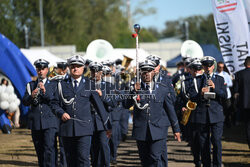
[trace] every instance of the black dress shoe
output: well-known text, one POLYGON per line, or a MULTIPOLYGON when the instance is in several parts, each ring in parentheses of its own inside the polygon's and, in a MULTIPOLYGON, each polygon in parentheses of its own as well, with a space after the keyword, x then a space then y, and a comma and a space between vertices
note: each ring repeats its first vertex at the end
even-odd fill
POLYGON ((126 134, 122 134, 122 141, 125 142, 127 138, 127 135, 126 134))
POLYGON ((112 164, 116 165, 117 163, 117 161, 116 160, 112 160, 111 163, 112 164))

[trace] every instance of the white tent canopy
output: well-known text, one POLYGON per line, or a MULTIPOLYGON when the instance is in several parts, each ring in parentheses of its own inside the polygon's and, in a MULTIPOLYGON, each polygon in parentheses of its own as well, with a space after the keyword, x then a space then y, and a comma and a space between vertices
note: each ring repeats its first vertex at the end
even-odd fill
POLYGON ((34 62, 38 59, 44 59, 48 61, 50 63, 49 66, 56 66, 57 64, 57 62, 66 62, 66 60, 60 58, 54 55, 45 49, 23 49, 22 47, 21 51, 30 62, 33 66, 34 64, 34 62))

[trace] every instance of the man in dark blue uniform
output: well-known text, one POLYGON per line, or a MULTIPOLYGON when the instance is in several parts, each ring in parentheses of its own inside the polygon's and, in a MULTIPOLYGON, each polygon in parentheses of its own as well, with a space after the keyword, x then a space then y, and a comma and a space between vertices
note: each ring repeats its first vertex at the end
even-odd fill
MULTIPOLYGON (((172 78, 168 75, 168 71, 167 70, 163 70, 160 64, 161 57, 154 55, 149 55, 147 58, 147 60, 150 60, 154 62, 155 64, 154 72, 155 72, 154 76, 154 80, 156 83, 160 83, 165 85, 169 90, 171 94, 171 96, 175 97, 175 94, 172 82, 172 78)), ((165 149, 162 155, 162 158, 163 166, 167 166, 168 159, 166 150, 165 149)), ((167 149, 167 146, 166 147, 167 149)))
POLYGON ((178 79, 179 75, 180 75, 184 73, 184 61, 182 60, 176 64, 177 70, 172 76, 172 80, 174 84, 175 83, 177 82, 179 78, 178 79))
POLYGON ((68 74, 68 63, 66 62, 57 62, 57 72, 58 76, 61 76, 63 78, 60 78, 61 80, 68 79, 69 75, 68 74))
POLYGON ((178 65, 177 67, 177 71, 172 77, 172 82, 174 87, 176 87, 176 83, 181 79, 180 77, 186 72, 186 68, 189 62, 190 58, 191 57, 184 57, 186 58, 182 58, 181 65, 178 69, 178 65))
MULTIPOLYGON (((106 95, 111 97, 112 98, 108 101, 113 101, 113 106, 109 105, 107 110, 110 112, 112 123, 112 133, 109 144, 110 148, 110 159, 112 164, 116 164, 117 162, 116 160, 117 156, 117 152, 118 146, 120 142, 121 134, 120 125, 123 124, 119 121, 121 121, 121 117, 123 113, 123 110, 127 110, 122 107, 122 104, 118 97, 116 96, 119 90, 115 90, 114 82, 113 84, 112 81, 112 74, 111 70, 109 66, 104 66, 103 69, 103 80, 102 85, 105 85, 105 90, 106 95)), ((126 123, 126 118, 125 121, 126 123)))
MULTIPOLYGON (((119 121, 119 126, 118 125, 115 127, 119 128, 120 134, 116 139, 118 143, 117 142, 117 146, 118 146, 121 139, 124 143, 126 139, 128 131, 128 125, 130 114, 129 110, 124 108, 124 107, 120 101, 115 111, 117 112, 114 112, 113 111, 113 115, 115 120, 114 120, 113 124, 117 124, 118 122, 115 121, 119 121), (116 116, 114 116, 114 114, 115 113, 116 113, 116 116)), ((123 67, 120 63, 119 65, 119 61, 116 61, 115 81, 116 89, 116 90, 120 92, 121 91, 127 90, 129 89, 129 85, 131 78, 128 79, 128 77, 131 77, 129 73, 128 75, 126 71, 125 72, 125 67, 123 67)), ((116 158, 116 156, 115 156, 114 161, 116 158)), ((115 154, 116 155, 116 152, 115 154)))
POLYGON ((204 73, 201 77, 196 78, 197 82, 191 86, 189 92, 190 96, 190 100, 197 103, 196 110, 191 113, 191 117, 190 121, 192 122, 193 127, 199 135, 199 141, 201 153, 201 160, 204 167, 211 167, 211 159, 210 155, 211 143, 213 144, 213 167, 220 167, 222 162, 221 160, 222 156, 222 150, 221 139, 223 132, 223 128, 224 116, 223 112, 222 101, 226 99, 227 95, 223 77, 213 74, 215 59, 209 56, 205 56, 201 61, 204 69, 204 73))
MULTIPOLYGON (((179 120, 181 120, 183 116, 182 108, 183 106, 185 107, 189 97, 187 94, 186 89, 188 87, 188 83, 191 81, 192 83, 192 77, 190 73, 190 69, 189 65, 191 62, 192 58, 188 57, 190 58, 185 58, 184 65, 185 63, 185 67, 183 73, 178 76, 179 81, 176 81, 175 85, 176 99, 175 107, 177 114, 179 120)), ((190 126, 188 125, 184 126, 183 124, 180 124, 180 126, 182 134, 182 139, 189 143, 190 145, 190 140, 191 136, 190 135, 190 126)), ((174 85, 174 82, 173 83, 174 85)))
MULTIPOLYGON (((184 102, 181 104, 182 108, 182 119, 181 124, 185 127, 184 132, 188 134, 188 141, 191 147, 191 149, 194 159, 194 163, 196 167, 200 167, 201 165, 199 138, 199 134, 197 130, 198 129, 193 128, 193 126, 192 122, 187 119, 187 114, 183 112, 188 112, 186 107, 190 98, 189 89, 194 85, 197 92, 198 92, 197 87, 197 80, 200 80, 201 76, 203 75, 202 66, 200 59, 193 59, 189 65, 191 77, 186 78, 183 82, 181 91, 180 96, 183 99, 180 101, 184 102), (185 124, 185 120, 189 121, 185 124)), ((194 108, 194 110, 190 112, 196 112, 194 108)))
POLYGON ((93 126, 94 126, 90 107, 92 102, 96 106, 98 114, 99 114, 105 127, 109 121, 109 118, 97 91, 91 91, 91 84, 89 79, 82 77, 84 69, 84 65, 85 61, 81 56, 75 55, 68 60, 70 71, 70 78, 58 83, 58 91, 55 92, 55 95, 51 103, 53 110, 56 114, 61 120, 60 126, 59 135, 62 136, 67 162, 67 167, 75 167, 79 166, 84 167, 90 167, 89 155, 90 157, 91 136, 93 135, 93 126))
MULTIPOLYGON (((105 167, 109 167, 110 165, 110 156, 109 139, 111 134, 111 126, 109 126, 110 129, 106 129, 104 125, 100 116, 101 115, 98 115, 96 107, 92 104, 91 103, 91 108, 92 116, 94 123, 94 131, 92 139, 91 154, 92 167, 98 167, 100 166, 105 167)), ((110 85, 105 84, 105 82, 102 82, 102 70, 103 66, 101 63, 95 62, 90 62, 89 66, 91 73, 91 77, 90 77, 92 85, 92 90, 96 90, 96 89, 100 92, 101 98, 103 102, 107 112, 109 111, 109 107, 113 106, 113 105, 111 97, 106 97, 106 92, 107 94, 110 90, 110 85)))
MULTIPOLYGON (((57 62, 57 67, 56 71, 57 75, 50 79, 58 82, 59 82, 63 80, 68 79, 69 76, 67 72, 68 72, 68 63, 66 62, 57 62)), ((59 158, 60 158, 58 162, 58 155, 57 157, 58 153, 56 156, 56 162, 59 167, 65 167, 67 166, 66 157, 63 145, 62 137, 58 136, 58 132, 57 134, 59 142, 59 152, 60 150, 59 154, 60 154, 59 158)), ((60 126, 60 120, 59 118, 58 123, 60 126)), ((57 141, 55 142, 56 146, 57 146, 57 141)), ((58 130, 59 132, 59 129, 58 130)))
POLYGON ((165 84, 167 86, 168 86, 172 87, 173 93, 174 91, 173 87, 172 84, 172 78, 168 75, 168 71, 167 70, 163 70, 162 65, 161 67, 160 62, 161 58, 158 56, 154 55, 150 55, 145 59, 153 61, 156 65, 154 70, 155 72, 154 81, 160 83, 158 82, 165 84))
POLYGON ((235 78, 235 95, 237 99, 239 96, 239 104, 240 108, 243 113, 242 117, 243 117, 245 123, 246 129, 247 140, 249 148, 250 150, 250 92, 249 94, 250 90, 250 57, 247 57, 244 64, 246 68, 236 73, 235 78))
POLYGON ((140 158, 142 166, 149 167, 162 166, 162 155, 165 150, 166 152, 166 140, 168 132, 168 128, 171 124, 172 126, 175 137, 179 141, 181 141, 180 136, 180 132, 179 125, 176 114, 174 108, 174 103, 175 97, 173 97, 168 87, 163 84, 159 83, 155 83, 153 79, 154 73, 155 63, 149 60, 146 60, 140 64, 141 75, 142 83, 136 83, 134 91, 135 95, 130 99, 125 100, 125 106, 129 108, 134 104, 133 127, 132 135, 136 140, 140 158), (140 100, 136 97, 140 94, 140 100))
POLYGON ((53 91, 55 84, 47 79, 48 67, 49 62, 43 59, 39 59, 34 62, 37 71, 38 77, 37 81, 32 81, 27 84, 26 90, 25 94, 23 98, 23 104, 27 106, 31 106, 31 110, 29 113, 29 127, 31 130, 32 137, 38 158, 39 167, 48 166, 52 167, 56 166, 55 158, 56 148, 54 144, 55 143, 57 128, 58 128, 57 119, 52 110, 50 106, 50 102, 53 97, 53 91))

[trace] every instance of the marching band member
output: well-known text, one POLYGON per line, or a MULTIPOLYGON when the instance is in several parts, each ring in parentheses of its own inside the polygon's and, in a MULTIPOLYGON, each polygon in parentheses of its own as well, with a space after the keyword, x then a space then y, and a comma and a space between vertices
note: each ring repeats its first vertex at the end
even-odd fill
MULTIPOLYGON (((161 83, 168 87, 173 97, 175 97, 175 94, 172 82, 172 78, 169 76, 168 75, 166 70, 162 70, 162 68, 160 64, 160 62, 161 58, 159 56, 153 55, 151 55, 146 58, 147 59, 153 61, 155 64, 155 70, 154 68, 155 74, 154 79, 156 83, 161 83)), ((162 155, 162 160, 163 166, 167 166, 167 153, 164 149, 164 151, 162 155)))
MULTIPOLYGON (((192 82, 192 77, 190 73, 190 68, 189 64, 191 63, 192 58, 188 57, 190 58, 185 58, 184 65, 185 63, 185 69, 183 73, 178 76, 179 78, 175 85, 176 97, 176 101, 175 106, 177 114, 179 120, 181 120, 183 116, 182 108, 185 107, 187 102, 189 98, 189 96, 186 91, 189 85, 189 82, 192 82)), ((189 131, 190 133, 190 129, 189 125, 185 126, 182 124, 180 124, 180 126, 182 133, 182 139, 186 141, 190 144, 190 139, 191 137, 189 131)))
MULTIPOLYGON (((119 118, 119 129, 120 133, 119 138, 117 138, 118 142, 117 147, 118 145, 121 137, 122 142, 123 141, 125 141, 127 137, 128 129, 128 123, 130 114, 128 109, 125 109, 121 102, 116 110, 118 113, 117 112, 117 116, 119 112, 120 114, 121 112, 120 117, 116 116, 116 118, 117 122, 119 118)), ((115 80, 116 90, 123 90, 121 91, 128 90, 129 88, 129 84, 131 79, 132 79, 130 74, 127 73, 129 72, 125 70, 125 66, 124 68, 120 63, 119 65, 119 60, 116 65, 115 74, 115 80)))
POLYGON ((135 104, 133 119, 133 128, 132 135, 136 140, 140 158, 142 166, 146 167, 161 166, 162 164, 162 154, 166 147, 166 140, 168 132, 168 128, 171 124, 172 126, 175 138, 180 142, 180 132, 179 125, 176 114, 174 108, 174 98, 170 92, 169 88, 163 84, 159 83, 155 83, 153 79, 154 73, 155 63, 149 60, 145 60, 145 61, 141 63, 139 67, 141 71, 141 76, 142 82, 135 85, 134 93, 138 94, 141 97, 139 105, 133 98, 125 100, 125 106, 129 108, 130 107, 135 104), (141 104, 145 107, 140 107, 141 104))
MULTIPOLYGON (((189 78, 183 81, 185 82, 184 86, 186 86, 182 88, 182 95, 184 103, 183 105, 182 112, 186 112, 187 112, 187 108, 186 105, 190 99, 189 89, 192 88, 192 87, 194 84, 197 92, 197 80, 200 80, 202 76, 203 72, 202 69, 202 65, 200 59, 196 58, 194 59, 192 59, 191 63, 188 65, 190 69, 190 73, 192 77, 189 78)), ((200 151, 199 138, 199 134, 195 128, 193 126, 192 121, 186 120, 188 121, 186 125, 183 127, 187 127, 183 130, 186 131, 187 131, 189 138, 189 143, 191 147, 192 154, 194 158, 194 161, 195 167, 200 167, 201 165, 200 151)), ((194 107, 193 111, 189 111, 192 113, 192 112, 196 112, 195 108, 194 107)), ((183 113, 182 120, 184 116, 185 118, 185 114, 183 113)))
POLYGON ((211 159, 210 155, 211 143, 213 144, 213 167, 220 167, 222 162, 221 160, 222 154, 222 150, 221 139, 223 132, 223 125, 224 117, 223 113, 222 100, 225 100, 227 96, 226 90, 226 86, 224 85, 224 81, 223 77, 213 74, 214 68, 215 59, 209 56, 205 56, 201 61, 204 69, 204 74, 196 79, 196 84, 193 84, 189 91, 191 101, 198 103, 195 111, 191 113, 191 117, 190 121, 191 121, 193 125, 193 129, 198 133, 199 137, 199 141, 201 153, 201 160, 204 167, 211 167, 211 159))
POLYGON ((62 77, 62 79, 67 79, 69 76, 67 72, 68 72, 68 66, 67 62, 57 62, 57 71, 58 75, 61 75, 62 77))
POLYGON ((109 144, 110 146, 110 155, 111 163, 115 165, 117 163, 116 158, 117 160, 117 153, 118 147, 120 143, 121 135, 121 118, 123 113, 122 113, 124 108, 122 106, 122 100, 116 97, 116 94, 117 96, 119 90, 116 90, 114 85, 116 84, 112 81, 114 81, 112 77, 112 71, 109 66, 104 66, 103 69, 103 80, 106 85, 107 88, 106 89, 109 87, 108 91, 111 96, 113 99, 112 100, 114 101, 115 105, 109 107, 109 109, 108 109, 110 113, 112 122, 112 133, 109 144))
POLYGON ((34 62, 38 76, 38 78, 36 81, 32 81, 27 84, 26 90, 25 94, 23 98, 23 104, 27 106, 31 106, 31 110, 29 114, 29 127, 31 130, 32 137, 35 148, 38 158, 38 162, 40 167, 46 166, 50 166, 52 167, 56 166, 55 157, 56 148, 54 143, 55 143, 56 134, 58 126, 56 117, 52 111, 50 106, 50 102, 53 97, 53 91, 55 84, 47 79, 48 67, 49 62, 43 59, 39 59, 34 62))
POLYGON ((90 163, 89 157, 90 155, 91 137, 93 134, 93 125, 94 127, 90 106, 92 102, 96 106, 98 114, 101 116, 104 125, 106 128, 108 121, 109 123, 109 118, 97 91, 91 91, 91 84, 88 78, 83 78, 84 65, 85 61, 80 55, 76 55, 67 60, 68 61, 70 72, 70 77, 58 83, 58 89, 55 93, 54 97, 51 102, 51 106, 56 114, 61 120, 59 132, 59 135, 62 136, 67 162, 67 167, 74 167, 78 166, 89 167, 90 163))
MULTIPOLYGON (((109 167, 110 165, 110 156, 109 139, 111 134, 111 130, 108 130, 105 127, 100 116, 98 115, 96 107, 92 104, 91 105, 91 111, 94 124, 94 131, 92 139, 91 154, 92 167, 98 167, 100 166, 105 167, 109 167)), ((107 112, 109 109, 108 105, 113 105, 112 100, 111 98, 106 97, 106 93, 109 94, 111 86, 106 84, 102 81, 102 70, 103 66, 101 63, 95 62, 90 62, 89 66, 91 73, 90 75, 92 90, 96 90, 96 89, 101 92, 101 97, 107 112)), ((111 129, 111 125, 110 128, 111 129)))
MULTIPOLYGON (((68 63, 66 62, 57 62, 56 74, 58 74, 50 79, 58 82, 59 82, 65 79, 68 79, 69 76, 67 72, 68 72, 68 63)), ((58 131, 57 134, 59 142, 59 152, 60 150, 59 154, 60 154, 59 158, 60 158, 58 163, 57 160, 58 162, 58 157, 56 154, 56 164, 57 162, 58 166, 65 167, 67 166, 66 157, 63 145, 62 137, 58 136, 58 131)), ((60 126, 60 120, 59 118, 58 123, 60 126)), ((56 148, 57 146, 57 140, 56 142, 56 148)), ((59 129, 58 130, 59 132, 59 129)))
POLYGON ((116 158, 117 160, 117 150, 120 142, 121 134, 121 130, 120 125, 121 117, 123 109, 122 105, 121 100, 118 100, 118 98, 114 99, 114 95, 116 95, 118 91, 118 90, 115 89, 114 83, 112 83, 113 79, 111 75, 112 73, 112 72, 109 66, 104 66, 103 69, 103 80, 106 86, 105 86, 107 91, 106 92, 113 97, 113 99, 115 102, 115 107, 114 105, 109 107, 108 111, 110 112, 112 123, 112 133, 109 144, 110 148, 110 159, 112 164, 116 164, 117 163, 116 158))
POLYGON ((90 77, 90 72, 89 65, 92 61, 88 59, 85 60, 84 71, 83 76, 86 77, 90 78, 88 77, 90 77))
MULTIPOLYGON (((153 61, 156 65, 155 70, 154 68, 155 72, 155 76, 154 77, 156 82, 160 82, 164 83, 168 86, 172 86, 172 78, 169 76, 167 71, 162 69, 161 64, 160 66, 160 62, 161 58, 159 56, 153 55, 151 55, 146 58, 147 59, 153 61)), ((173 91, 174 93, 174 90, 173 91)))

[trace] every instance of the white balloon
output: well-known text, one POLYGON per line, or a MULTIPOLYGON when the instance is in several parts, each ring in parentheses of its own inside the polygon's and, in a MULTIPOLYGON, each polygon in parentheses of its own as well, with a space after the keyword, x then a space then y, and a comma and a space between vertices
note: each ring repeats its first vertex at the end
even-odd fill
POLYGON ((6 85, 2 85, 2 92, 4 92, 6 88, 6 85))
POLYGON ((3 92, 2 92, 0 96, 2 102, 3 101, 8 101, 9 97, 9 95, 7 93, 3 92))
POLYGON ((7 110, 9 107, 9 103, 6 101, 1 101, 0 104, 0 108, 3 110, 7 110))
POLYGON ((9 106, 9 110, 7 110, 11 113, 16 111, 18 107, 15 102, 11 102, 9 106))
POLYGON ((14 87, 12 85, 8 85, 5 90, 5 92, 9 94, 13 94, 14 92, 14 87))
POLYGON ((17 97, 15 100, 16 105, 19 106, 21 102, 20 101, 17 97))
POLYGON ((17 97, 14 93, 13 93, 9 95, 8 102, 10 103, 15 101, 17 97))
POLYGON ((3 89, 1 85, 0 86, 0 95, 2 93, 3 89))

